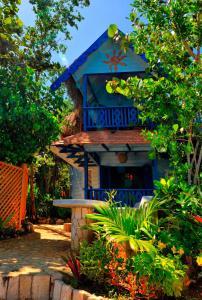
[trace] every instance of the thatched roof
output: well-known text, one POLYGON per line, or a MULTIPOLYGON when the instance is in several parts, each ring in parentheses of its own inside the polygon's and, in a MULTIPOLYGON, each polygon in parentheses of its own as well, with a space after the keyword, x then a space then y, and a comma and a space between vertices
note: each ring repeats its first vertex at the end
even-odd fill
POLYGON ((62 138, 75 134, 81 131, 82 129, 82 103, 83 99, 82 95, 80 91, 77 87, 74 79, 72 76, 67 80, 65 81, 65 85, 67 89, 67 92, 74 104, 74 108, 73 112, 72 112, 66 116, 64 121, 64 125, 62 128, 62 138))
POLYGON ((73 102, 75 103, 75 107, 83 105, 82 104, 82 102, 83 98, 81 93, 79 89, 77 88, 75 80, 74 79, 72 75, 68 80, 65 81, 65 85, 67 89, 67 92, 73 102))

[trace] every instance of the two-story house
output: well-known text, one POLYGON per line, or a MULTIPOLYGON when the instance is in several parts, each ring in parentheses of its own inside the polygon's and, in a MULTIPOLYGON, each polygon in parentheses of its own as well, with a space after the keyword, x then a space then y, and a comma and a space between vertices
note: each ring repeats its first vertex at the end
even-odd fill
POLYGON ((153 181, 163 175, 168 166, 168 160, 152 161, 148 159, 148 153, 150 149, 150 145, 148 141, 144 139, 141 133, 142 128, 145 128, 138 117, 138 112, 134 105, 134 101, 118 94, 108 94, 106 90, 106 82, 114 76, 121 78, 127 78, 134 75, 142 77, 147 66, 147 62, 144 55, 136 55, 131 47, 126 53, 121 52, 119 42, 115 43, 108 38, 107 30, 77 59, 65 71, 51 86, 52 91, 58 89, 63 82, 66 85, 68 94, 75 103, 75 112, 68 118, 69 124, 66 134, 61 140, 54 143, 51 147, 52 151, 72 166, 72 179, 71 198, 77 198, 94 199, 103 200, 107 199, 107 193, 113 189, 117 191, 115 198, 118 201, 132 205, 136 202, 139 202, 144 195, 152 195, 154 186, 153 181))

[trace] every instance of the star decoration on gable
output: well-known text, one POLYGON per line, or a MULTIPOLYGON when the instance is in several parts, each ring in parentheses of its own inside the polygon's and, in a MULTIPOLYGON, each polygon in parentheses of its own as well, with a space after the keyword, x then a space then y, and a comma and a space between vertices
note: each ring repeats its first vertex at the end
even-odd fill
POLYGON ((126 55, 122 55, 122 51, 119 51, 117 55, 116 52, 116 50, 113 50, 113 54, 110 56, 109 54, 105 54, 108 59, 109 60, 104 60, 103 62, 108 65, 111 72, 113 71, 113 67, 114 69, 114 71, 117 72, 118 70, 118 65, 125 66, 127 66, 127 64, 123 62, 124 58, 126 58, 126 55))

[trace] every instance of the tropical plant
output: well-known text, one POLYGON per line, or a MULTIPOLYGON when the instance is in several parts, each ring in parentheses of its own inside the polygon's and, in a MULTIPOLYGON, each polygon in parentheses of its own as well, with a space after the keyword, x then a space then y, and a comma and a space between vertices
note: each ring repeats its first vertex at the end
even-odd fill
POLYGON ((194 186, 190 186, 185 182, 177 183, 173 177, 168 179, 162 179, 158 182, 156 182, 156 186, 155 197, 157 201, 164 200, 164 206, 163 204, 164 211, 160 211, 159 216, 159 229, 156 235, 156 239, 160 240, 171 248, 174 247, 179 251, 182 248, 185 254, 194 257, 199 253, 202 246, 201 240, 202 236, 201 224, 200 220, 202 213, 202 200, 200 187, 194 186))
POLYGON ((39 190, 41 195, 45 194, 49 194, 53 197, 59 197, 63 195, 67 197, 68 192, 70 188, 70 169, 69 165, 64 162, 64 161, 57 157, 52 153, 48 147, 43 151, 39 152, 35 157, 34 163, 35 171, 35 183, 39 190))
POLYGON ((155 128, 146 130, 142 133, 151 143, 152 150, 149 156, 151 160, 164 155, 169 158, 170 165, 169 172, 170 178, 156 182, 155 200, 164 202, 159 211, 158 227, 156 231, 154 244, 158 249, 155 255, 145 251, 134 256, 134 269, 139 276, 146 276, 149 282, 162 290, 163 294, 179 296, 186 280, 190 283, 191 278, 186 279, 184 262, 188 267, 187 274, 197 279, 198 268, 195 263, 200 260, 198 256, 201 250, 202 197, 201 192, 202 149, 201 126, 202 105, 201 96, 202 88, 201 65, 202 23, 201 15, 202 11, 201 1, 188 0, 152 1, 133 0, 133 9, 130 15, 134 30, 131 34, 123 36, 114 24, 109 27, 108 34, 115 42, 119 41, 123 50, 127 51, 129 47, 133 46, 135 53, 140 54, 144 53, 147 63, 146 71, 143 78, 131 77, 126 80, 115 78, 108 82, 106 88, 109 93, 119 93, 134 100, 134 104, 140 112, 140 117, 144 125, 149 118, 153 123, 155 128))
POLYGON ((95 206, 98 213, 94 214, 88 214, 86 217, 97 222, 93 223, 89 226, 94 230, 102 233, 102 235, 119 243, 127 243, 132 251, 136 253, 140 251, 155 252, 156 250, 152 242, 158 227, 158 218, 157 214, 159 209, 162 204, 154 199, 148 203, 136 209, 125 206, 126 207, 120 207, 114 203, 101 207, 95 206))
POLYGON ((81 267, 79 258, 76 256, 71 252, 66 256, 68 257, 62 257, 65 262, 69 268, 70 268, 75 279, 79 282, 81 279, 81 267))
MULTIPOLYGON (((86 242, 82 243, 79 257, 81 273, 84 276, 82 280, 105 286, 108 285, 108 290, 112 287, 123 294, 125 290, 129 292, 131 299, 143 299, 141 298, 155 299, 163 297, 163 295, 180 297, 186 283, 186 272, 187 268, 181 261, 181 257, 178 252, 174 254, 163 255, 161 251, 165 248, 159 242, 159 248, 154 252, 139 252, 128 257, 127 257, 124 246, 117 243, 115 241, 107 240, 101 236, 101 239, 95 240, 91 245, 86 242)), ((197 258, 199 263, 199 258, 197 258)))
POLYGON ((0 216, 0 240, 2 240, 15 237, 19 235, 24 233, 23 230, 16 230, 16 228, 14 222, 12 222, 12 219, 15 214, 16 213, 11 213, 7 218, 3 219, 0 216))
POLYGON ((191 186, 185 182, 184 181, 180 182, 176 181, 175 177, 170 177, 168 178, 163 178, 159 180, 161 181, 155 181, 155 188, 156 186, 155 196, 159 198, 160 199, 162 199, 166 200, 167 205, 173 209, 173 208, 180 207, 184 210, 189 212, 191 214, 202 214, 202 191, 200 186, 195 185, 191 186))
POLYGON ((29 179, 33 179, 32 186, 30 183, 29 196, 29 203, 30 205, 29 210, 32 210, 32 216, 39 217, 37 216, 52 217, 57 217, 64 218, 70 216, 70 212, 66 209, 59 208, 52 210, 52 200, 55 198, 66 198, 69 196, 70 182, 70 167, 61 159, 57 157, 50 151, 49 147, 46 147, 45 149, 36 154, 33 158, 33 162, 30 168, 33 172, 33 176, 29 179), (33 210, 33 203, 35 203, 35 207, 33 210))

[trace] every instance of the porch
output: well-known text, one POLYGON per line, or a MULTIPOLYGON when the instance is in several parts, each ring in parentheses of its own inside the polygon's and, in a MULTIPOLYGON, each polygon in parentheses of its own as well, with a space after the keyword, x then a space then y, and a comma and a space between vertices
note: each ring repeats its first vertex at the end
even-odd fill
POLYGON ((145 140, 141 134, 141 129, 132 129, 130 130, 119 130, 115 131, 107 130, 103 130, 83 132, 67 137, 60 143, 54 145, 54 152, 69 163, 72 167, 71 183, 72 181, 71 196, 74 199, 85 199, 107 201, 109 193, 115 190, 114 200, 123 204, 133 206, 140 201, 143 196, 153 196, 153 181, 159 178, 158 173, 158 160, 149 161, 148 156, 148 152, 150 148, 149 142, 145 140))

